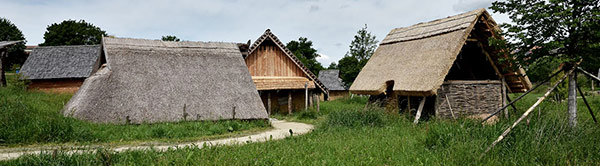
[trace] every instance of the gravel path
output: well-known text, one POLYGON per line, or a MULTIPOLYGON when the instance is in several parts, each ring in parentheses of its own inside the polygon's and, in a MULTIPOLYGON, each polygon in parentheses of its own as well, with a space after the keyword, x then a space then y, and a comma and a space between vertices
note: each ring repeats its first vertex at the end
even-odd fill
MULTIPOLYGON (((171 145, 153 146, 123 146, 110 149, 116 152, 120 152, 134 150, 146 150, 153 149, 159 151, 165 151, 169 149, 174 149, 178 148, 191 147, 203 148, 205 146, 224 145, 243 144, 255 142, 264 142, 270 140, 276 140, 291 136, 301 135, 312 131, 313 125, 303 123, 282 121, 272 119, 271 122, 273 129, 260 133, 252 135, 240 137, 227 138, 209 141, 203 141, 171 145), (291 130, 293 134, 290 133, 291 130)), ((8 160, 15 159, 23 155, 30 154, 39 154, 43 152, 53 151, 56 149, 51 149, 27 151, 14 151, 9 149, 5 151, 12 151, 7 153, 0 153, 0 160, 8 160)), ((78 153, 91 152, 95 149, 88 149, 86 150, 67 150, 66 153, 71 154, 78 153)))

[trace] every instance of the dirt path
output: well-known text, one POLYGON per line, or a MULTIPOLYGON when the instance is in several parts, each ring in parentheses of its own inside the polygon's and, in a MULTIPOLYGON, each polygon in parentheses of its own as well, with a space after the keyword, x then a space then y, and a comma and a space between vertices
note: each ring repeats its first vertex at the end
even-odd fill
MULTIPOLYGON (((224 145, 241 144, 256 142, 264 142, 270 140, 276 140, 291 136, 301 135, 312 131, 313 126, 309 124, 276 120, 272 120, 271 123, 274 129, 252 135, 240 137, 227 138, 209 141, 202 141, 190 143, 158 146, 123 146, 110 149, 116 152, 118 152, 133 150, 146 150, 153 149, 159 151, 165 151, 169 149, 172 149, 188 147, 195 147, 202 148, 205 146, 224 145), (293 134, 289 133, 291 129, 293 134)), ((39 154, 43 152, 53 151, 58 149, 47 149, 45 150, 20 151, 4 153, 0 153, 0 160, 8 160, 15 159, 23 155, 30 154, 39 154)), ((84 150, 64 150, 69 154, 89 152, 93 152, 95 149, 88 149, 84 150)))

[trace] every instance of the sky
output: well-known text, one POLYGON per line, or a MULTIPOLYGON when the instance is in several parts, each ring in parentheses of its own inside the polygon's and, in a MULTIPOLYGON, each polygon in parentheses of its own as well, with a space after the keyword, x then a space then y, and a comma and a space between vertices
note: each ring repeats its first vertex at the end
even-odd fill
MULTIPOLYGON (((36 45, 43 42, 43 35, 48 25, 70 19, 78 20, 82 19, 99 27, 111 35, 119 37, 158 39, 166 35, 174 35, 183 40, 192 41, 216 41, 245 43, 249 40, 255 41, 266 29, 270 29, 284 43, 303 37, 307 37, 321 56, 317 60, 326 67, 332 62, 336 62, 344 56, 349 49, 349 45, 357 31, 366 25, 379 42, 394 28, 409 26, 418 23, 434 20, 480 8, 488 8, 493 0, 174 0, 170 1, 164 0, 0 0, 0 16, 9 19, 24 33, 28 45, 36 45)), ((498 24, 510 21, 507 16, 494 13, 487 9, 498 24)))

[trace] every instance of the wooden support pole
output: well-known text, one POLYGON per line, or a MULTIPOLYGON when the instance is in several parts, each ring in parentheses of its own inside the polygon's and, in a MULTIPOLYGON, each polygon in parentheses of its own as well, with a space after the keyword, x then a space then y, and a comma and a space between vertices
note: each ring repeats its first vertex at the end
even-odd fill
POLYGON ((456 120, 456 117, 452 109, 451 104, 449 101, 449 99, 446 93, 445 95, 446 101, 450 110, 452 118, 455 120, 456 120))
POLYGON ((6 63, 6 57, 8 50, 6 49, 1 49, 0 52, 0 87, 5 87, 7 86, 7 82, 6 78, 5 73, 7 66, 5 66, 9 63, 6 63))
POLYGON ((268 115, 271 115, 272 111, 271 106, 271 92, 269 91, 267 91, 267 105, 268 115))
MULTIPOLYGON (((317 108, 317 112, 320 112, 320 98, 317 98, 316 103, 317 108)), ((320 96, 320 95, 319 94, 319 96, 320 96)))
POLYGON ((309 101, 308 96, 308 82, 306 82, 304 88, 305 86, 305 110, 309 109, 308 108, 308 101, 309 103, 308 99, 309 101))
POLYGON ((411 113, 411 101, 410 100, 411 96, 407 96, 407 100, 408 104, 407 105, 407 109, 410 116, 411 113))
POLYGON ((577 93, 576 72, 573 72, 569 74, 568 91, 568 118, 569 126, 573 128, 577 127, 577 93))
POLYGON ((292 91, 288 91, 288 115, 291 115, 292 113, 292 91))
POLYGON ((597 123, 597 120, 590 106, 585 97, 585 96, 579 86, 577 86, 577 90, 578 90, 580 95, 581 95, 583 100, 586 105, 591 116, 595 123, 597 123))
MULTIPOLYGON (((505 78, 502 78, 502 93, 501 91, 502 99, 502 105, 503 107, 507 105, 507 91, 505 78)), ((509 117, 508 110, 506 107, 503 111, 506 119, 510 118, 509 117)))
POLYGON ((577 69, 586 75, 598 81, 600 81, 600 78, 595 76, 592 74, 586 71, 579 67, 577 67, 577 69))
POLYGON ((422 112, 426 99, 426 97, 423 97, 418 108, 415 119, 413 123, 416 124, 418 124, 418 122, 422 112))
POLYGON ((494 116, 501 111, 510 105, 512 106, 515 102, 521 99, 528 94, 543 84, 549 81, 550 81, 551 78, 555 76, 563 70, 561 69, 550 76, 543 81, 538 84, 531 89, 526 92, 518 97, 514 100, 508 103, 509 104, 495 111, 490 115, 482 120, 481 122, 483 123, 487 121, 490 118, 494 116))
MULTIPOLYGON (((513 104, 509 105, 513 108, 513 113, 517 114, 515 113, 517 113, 517 109, 515 105, 513 104)), ((509 95, 507 93, 506 96, 505 96, 508 102, 511 103, 512 103, 512 100, 511 100, 509 95)))
POLYGON ((480 158, 482 157, 488 152, 498 143, 505 138, 507 134, 523 120, 544 100, 548 97, 553 90, 571 74, 574 70, 575 69, 572 69, 567 73, 556 83, 540 98, 518 119, 497 138, 485 151, 485 152, 481 154, 480 158))

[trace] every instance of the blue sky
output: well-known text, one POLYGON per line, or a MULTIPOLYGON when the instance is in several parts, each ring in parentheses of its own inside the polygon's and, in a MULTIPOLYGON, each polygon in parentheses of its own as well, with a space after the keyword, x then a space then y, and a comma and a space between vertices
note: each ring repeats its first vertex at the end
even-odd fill
MULTIPOLYGON (((110 35, 135 38, 158 39, 165 35, 175 35, 183 40, 196 41, 204 41, 245 42, 249 40, 253 41, 269 27, 284 43, 306 36, 322 56, 318 60, 325 66, 342 58, 347 51, 354 34, 367 23, 369 32, 372 32, 380 42, 391 29, 445 17, 476 9, 490 7, 492 0, 329 0, 255 0, 251 1, 233 0, 180 0, 174 1, 156 0, 0 0, 0 16, 9 19, 22 30, 27 40, 27 45, 36 45, 43 42, 43 34, 48 25, 68 19, 83 19, 103 29, 110 35)), ((494 19, 499 23, 507 22, 508 18, 503 15, 491 13, 494 19)))

